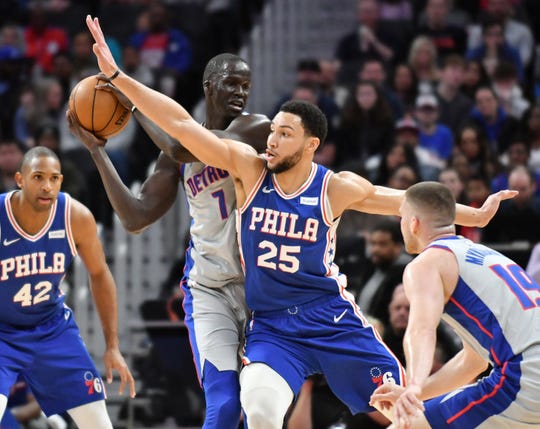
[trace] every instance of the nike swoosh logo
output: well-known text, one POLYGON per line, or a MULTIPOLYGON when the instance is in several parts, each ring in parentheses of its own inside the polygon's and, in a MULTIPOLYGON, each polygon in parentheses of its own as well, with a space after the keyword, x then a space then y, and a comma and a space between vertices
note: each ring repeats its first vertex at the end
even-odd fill
POLYGON ((334 323, 338 323, 344 316, 347 312, 348 311, 347 309, 343 311, 340 316, 335 316, 334 314, 334 323))
POLYGON ((266 185, 265 188, 264 186, 262 190, 264 194, 265 193, 270 193, 276 190, 273 188, 268 188, 266 185))
POLYGON ((16 238, 11 240, 4 239, 3 244, 4 246, 8 246, 20 240, 20 238, 16 238))

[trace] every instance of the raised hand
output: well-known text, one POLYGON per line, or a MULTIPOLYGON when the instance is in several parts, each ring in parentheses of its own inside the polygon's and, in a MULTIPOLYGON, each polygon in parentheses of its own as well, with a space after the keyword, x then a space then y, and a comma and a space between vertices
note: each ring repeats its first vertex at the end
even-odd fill
POLYGON ((482 223, 478 226, 482 227, 486 226, 493 217, 497 211, 499 207, 501 201, 515 197, 519 192, 515 190, 502 190, 490 195, 486 200, 480 209, 482 212, 482 223))
POLYGON ((101 29, 98 18, 93 18, 88 14, 86 18, 86 23, 95 41, 93 47, 93 51, 97 58, 99 67, 102 72, 106 77, 111 78, 119 69, 105 40, 105 38, 101 29))
POLYGON ((80 125, 75 117, 74 113, 69 110, 66 112, 66 116, 68 123, 69 128, 72 134, 85 145, 90 152, 100 146, 105 146, 106 140, 99 138, 89 131, 85 129, 80 125))

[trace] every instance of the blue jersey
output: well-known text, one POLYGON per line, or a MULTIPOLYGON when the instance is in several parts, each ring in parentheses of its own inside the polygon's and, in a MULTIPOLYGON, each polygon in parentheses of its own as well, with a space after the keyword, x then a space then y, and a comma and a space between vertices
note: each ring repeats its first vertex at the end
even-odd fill
POLYGON ((48 220, 38 233, 30 235, 20 227, 14 217, 10 200, 14 192, 0 195, 0 300, 0 324, 18 326, 34 326, 46 322, 59 313, 63 306, 64 296, 59 286, 76 253, 76 249, 70 226, 70 196, 60 192, 57 200, 51 208, 48 220))
POLYGON ((297 191, 289 195, 281 190, 274 175, 264 170, 243 206, 238 211, 238 227, 241 258, 246 274, 246 299, 249 309, 257 311, 269 311, 286 308, 312 301, 325 295, 337 295, 342 288, 346 286, 346 279, 334 263, 335 245, 335 232, 340 220, 334 220, 327 197, 328 184, 333 172, 319 165, 313 164, 308 180, 297 191))

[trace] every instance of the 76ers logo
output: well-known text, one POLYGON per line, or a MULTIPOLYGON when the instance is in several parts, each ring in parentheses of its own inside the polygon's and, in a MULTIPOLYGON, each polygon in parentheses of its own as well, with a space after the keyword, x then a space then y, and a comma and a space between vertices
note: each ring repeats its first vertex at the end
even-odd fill
POLYGON ((89 371, 87 371, 84 375, 84 383, 88 390, 88 395, 92 395, 95 393, 102 393, 103 389, 102 381, 100 377, 95 377, 93 373, 89 371))
POLYGON ((383 374, 380 368, 376 367, 372 367, 370 370, 370 375, 373 383, 377 385, 378 386, 382 385, 384 383, 395 383, 395 379, 394 379, 392 374, 390 371, 386 372, 383 374))

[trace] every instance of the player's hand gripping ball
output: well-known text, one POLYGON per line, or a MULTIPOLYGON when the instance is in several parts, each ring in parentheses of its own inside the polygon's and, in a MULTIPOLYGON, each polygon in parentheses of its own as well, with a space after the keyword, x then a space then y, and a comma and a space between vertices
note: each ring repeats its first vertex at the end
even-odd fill
POLYGON ((69 100, 69 108, 74 114, 76 119, 82 127, 103 139, 107 139, 117 134, 123 130, 127 124, 131 116, 131 111, 122 105, 111 90, 101 89, 96 88, 97 85, 103 85, 107 82, 96 75, 85 78, 82 80, 72 89, 69 100))

